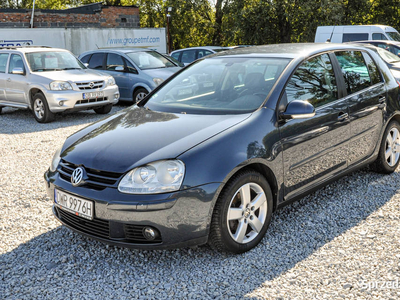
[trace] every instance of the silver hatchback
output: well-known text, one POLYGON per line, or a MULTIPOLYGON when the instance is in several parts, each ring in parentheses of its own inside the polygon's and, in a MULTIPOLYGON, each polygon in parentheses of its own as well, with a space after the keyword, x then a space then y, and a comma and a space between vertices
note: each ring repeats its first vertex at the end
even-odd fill
POLYGON ((70 52, 63 49, 40 47, 17 47, 0 49, 0 112, 4 106, 32 109, 36 120, 41 123, 46 123, 52 121, 56 113, 66 111, 92 109, 99 114, 106 114, 110 112, 113 104, 117 103, 119 99, 119 91, 113 77, 101 72, 88 69, 70 52))

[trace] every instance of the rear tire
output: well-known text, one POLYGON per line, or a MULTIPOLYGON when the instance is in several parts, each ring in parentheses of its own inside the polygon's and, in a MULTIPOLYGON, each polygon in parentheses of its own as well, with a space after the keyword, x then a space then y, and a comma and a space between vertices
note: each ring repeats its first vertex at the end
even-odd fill
POLYGON ((377 160, 372 164, 372 168, 377 172, 387 174, 394 172, 398 166, 400 161, 400 124, 396 121, 391 121, 388 125, 386 129, 381 142, 380 149, 377 160))
POLYGON ((37 122, 42 123, 47 123, 53 121, 55 117, 55 114, 50 111, 48 105, 47 101, 45 97, 42 93, 36 93, 33 97, 32 103, 33 113, 35 118, 37 122))
POLYGON ((247 170, 239 173, 232 178, 224 188, 216 203, 213 214, 212 219, 209 240, 211 247, 221 252, 242 253, 248 251, 258 245, 264 236, 268 228, 272 215, 273 201, 271 188, 266 179, 259 173, 252 170, 247 170))
POLYGON ((0 115, 2 111, 2 108, 4 107, 0 106, 0 115))
POLYGON ((101 107, 97 108, 96 108, 93 110, 97 113, 95 114, 108 114, 112 109, 113 104, 112 106, 112 104, 108 104, 101 107))
POLYGON ((136 103, 137 103, 143 99, 148 95, 148 91, 147 90, 143 88, 140 88, 136 90, 133 95, 133 102, 136 103))

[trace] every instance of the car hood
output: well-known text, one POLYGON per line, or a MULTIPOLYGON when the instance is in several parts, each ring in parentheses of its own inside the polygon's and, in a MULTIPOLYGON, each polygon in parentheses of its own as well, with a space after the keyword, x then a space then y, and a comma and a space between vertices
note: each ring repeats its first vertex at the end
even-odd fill
POLYGON ((35 72, 31 74, 46 78, 52 81, 58 80, 59 81, 64 81, 77 82, 86 81, 105 80, 105 76, 110 76, 102 72, 88 69, 79 69, 75 70, 54 71, 44 72, 35 72))
POLYGON ((153 78, 161 78, 165 80, 173 74, 181 69, 181 67, 170 67, 168 68, 162 68, 154 69, 142 70, 143 72, 153 78))
POLYGON ((251 114, 233 115, 192 115, 168 113, 151 111, 142 107, 134 106, 118 113, 98 123, 93 124, 69 137, 64 145, 61 157, 68 162, 90 168, 105 171, 123 173, 133 168, 144 164, 163 159, 172 159, 176 157, 209 138, 235 125, 248 118, 251 114))

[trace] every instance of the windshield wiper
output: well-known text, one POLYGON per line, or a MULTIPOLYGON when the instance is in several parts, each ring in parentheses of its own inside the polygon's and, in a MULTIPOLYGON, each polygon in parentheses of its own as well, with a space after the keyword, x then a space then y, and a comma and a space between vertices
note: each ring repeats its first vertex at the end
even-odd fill
POLYGON ((67 67, 69 68, 64 68, 61 70, 71 70, 80 69, 82 68, 74 67, 67 67))

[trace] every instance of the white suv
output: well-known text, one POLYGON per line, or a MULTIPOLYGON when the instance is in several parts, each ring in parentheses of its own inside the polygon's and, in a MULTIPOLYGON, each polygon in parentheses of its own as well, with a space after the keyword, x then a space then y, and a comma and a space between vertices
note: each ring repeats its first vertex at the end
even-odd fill
POLYGON ((101 72, 88 69, 70 52, 63 49, 30 46, 27 47, 0 48, 0 113, 3 106, 32 109, 36 120, 41 123, 53 121, 55 113, 74 110, 92 109, 99 114, 106 114, 110 112, 113 104, 117 103, 119 99, 119 91, 113 77, 101 72))

